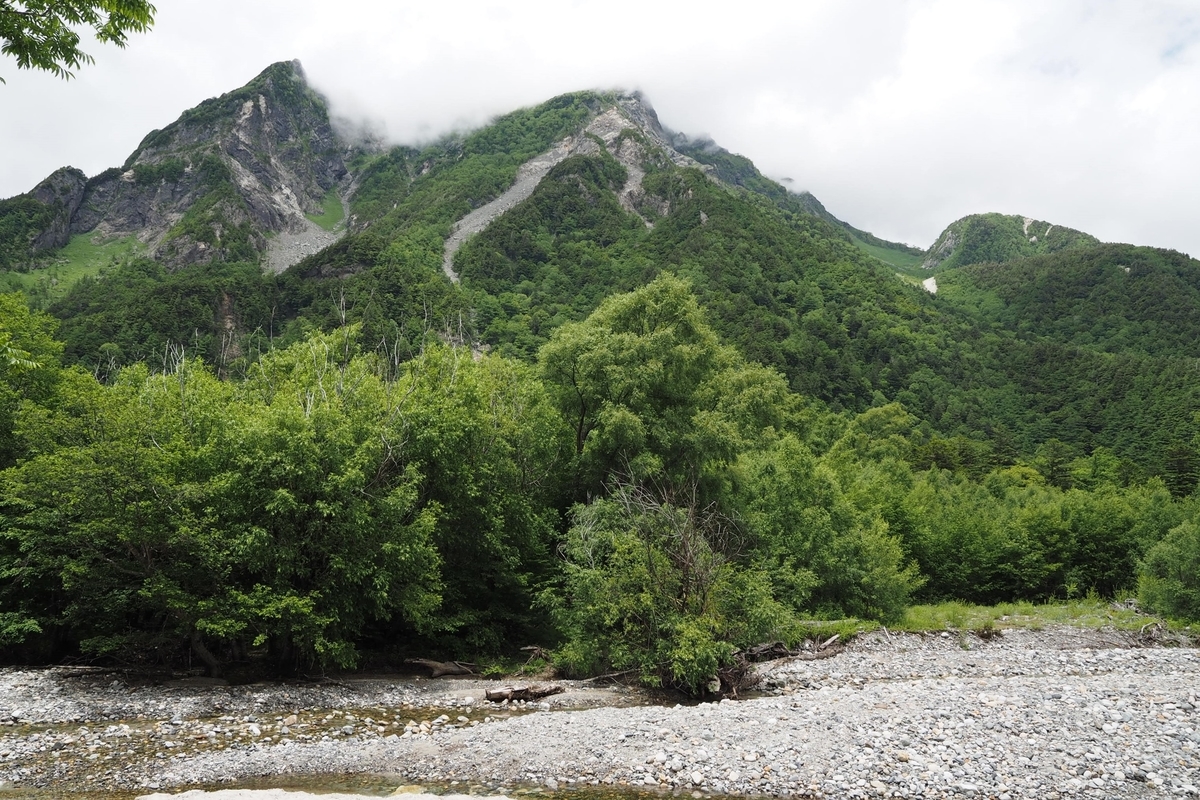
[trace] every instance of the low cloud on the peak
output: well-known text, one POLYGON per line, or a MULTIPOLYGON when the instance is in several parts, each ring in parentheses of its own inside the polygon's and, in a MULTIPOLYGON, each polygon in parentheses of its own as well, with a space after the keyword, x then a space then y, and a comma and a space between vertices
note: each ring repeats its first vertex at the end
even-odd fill
POLYGON ((573 2, 398 4, 352 0, 342 3, 210 0, 161 5, 154 32, 133 38, 125 51, 87 42, 97 61, 70 83, 14 70, 2 62, 0 137, 10 157, 0 163, 0 196, 25 191, 56 167, 70 162, 91 174, 122 161, 147 131, 171 122, 183 109, 242 84, 272 61, 298 58, 345 127, 395 142, 422 142, 567 91, 617 87, 643 90, 665 125, 750 157, 767 175, 788 175, 841 218, 886 238, 927 246, 948 222, 975 211, 1023 213, 1091 232, 1102 239, 1161 245, 1200 254, 1200 235, 1192 220, 1200 199, 1200 159, 1191 143, 1200 124, 1200 13, 1192 3, 1136 4, 992 0, 966 4, 950 0, 781 3, 749 2, 717 9, 618 0, 604 4, 573 2))

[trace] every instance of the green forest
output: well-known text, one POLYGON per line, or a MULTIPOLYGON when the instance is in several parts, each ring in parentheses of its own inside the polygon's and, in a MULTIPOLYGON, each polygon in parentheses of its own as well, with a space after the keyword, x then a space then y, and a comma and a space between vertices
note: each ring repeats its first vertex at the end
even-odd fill
MULTIPOLYGON (((453 258, 459 284, 442 274, 443 245, 455 220, 506 190, 520 165, 572 132, 613 98, 571 94, 424 147, 358 154, 350 230, 339 242, 276 276, 234 249, 222 260, 173 270, 134 253, 83 279, 40 311, 20 294, 0 295, 0 647, 8 660, 47 662, 76 657, 137 665, 201 664, 213 676, 256 667, 283 676, 398 662, 416 654, 484 661, 512 656, 525 644, 545 646, 564 675, 628 671, 648 684, 702 692, 738 649, 768 641, 799 642, 821 621, 853 619, 893 624, 912 603, 954 600, 977 603, 1137 597, 1144 608, 1177 621, 1200 620, 1200 386, 1196 358, 1200 263, 1177 252, 1096 243, 1072 230, 1071 245, 938 271, 937 296, 902 281, 877 253, 913 254, 837 222, 812 198, 789 194, 740 157, 697 145, 687 152, 713 171, 679 166, 642 139, 641 193, 622 204, 629 169, 604 149, 563 159, 524 201, 466 242, 453 258)), ((23 243, 37 220, 13 205, 23 243)))

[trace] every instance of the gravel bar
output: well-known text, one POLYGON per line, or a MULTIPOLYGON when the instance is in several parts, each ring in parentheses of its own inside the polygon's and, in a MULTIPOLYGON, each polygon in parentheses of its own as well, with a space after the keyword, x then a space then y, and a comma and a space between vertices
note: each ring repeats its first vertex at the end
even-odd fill
POLYGON ((1040 631, 1009 630, 985 641, 971 634, 866 634, 833 657, 819 660, 787 659, 760 665, 763 693, 751 699, 664 707, 635 691, 564 681, 565 692, 540 703, 497 705, 480 699, 493 681, 360 679, 325 685, 129 685, 118 677, 64 669, 0 670, 0 794, 34 786, 75 791, 160 790, 234 783, 267 776, 355 774, 388 776, 393 782, 499 792, 534 786, 550 791, 588 786, 669 790, 691 794, 838 797, 972 797, 976 798, 1177 797, 1200 795, 1200 651, 1190 647, 1148 647, 1126 632, 1050 628, 1040 631))

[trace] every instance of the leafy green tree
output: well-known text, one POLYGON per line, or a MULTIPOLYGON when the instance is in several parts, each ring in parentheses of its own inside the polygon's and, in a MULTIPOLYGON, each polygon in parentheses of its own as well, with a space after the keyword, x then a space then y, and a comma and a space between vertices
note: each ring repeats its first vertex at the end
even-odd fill
POLYGON ((437 553, 431 542, 437 511, 421 498, 421 475, 408 454, 385 431, 397 432, 373 358, 356 357, 347 334, 314 338, 263 359, 256 380, 234 387, 193 362, 178 360, 168 372, 152 376, 143 366, 124 369, 110 388, 74 371, 54 408, 24 406, 20 431, 32 456, 4 475, 6 506, 2 526, 11 628, 67 628, 85 653, 129 660, 174 658, 190 650, 213 671, 256 646, 267 645, 272 662, 280 671, 355 663, 357 642, 366 624, 393 619, 419 629, 440 603, 437 553))
POLYGON ((1192 517, 1171 530, 1163 540, 1150 549, 1141 566, 1139 580, 1139 597, 1144 606, 1158 613, 1181 620, 1200 621, 1200 527, 1192 517))
POLYGON ((579 498, 602 493, 609 480, 622 475, 637 481, 657 475, 680 486, 700 480, 702 495, 711 496, 703 484, 736 459, 736 454, 765 429, 782 426, 786 410, 792 405, 782 380, 772 371, 748 365, 730 348, 720 344, 685 281, 666 274, 640 290, 609 298, 586 321, 560 327, 540 352, 541 374, 573 435, 579 498))
POLYGON ((0 294, 0 469, 12 465, 21 454, 20 444, 14 435, 14 425, 18 408, 23 400, 46 402, 54 396, 61 369, 59 362, 63 346, 53 337, 58 323, 46 314, 32 311, 21 295, 10 293, 0 294))
POLYGON ((574 508, 572 525, 564 547, 565 563, 564 594, 546 593, 543 599, 568 640, 557 653, 561 664, 574 672, 588 674, 602 669, 635 670, 646 685, 673 685, 698 694, 728 664, 735 649, 766 640, 794 636, 788 611, 772 597, 767 576, 739 564, 739 532, 714 506, 700 506, 694 493, 679 497, 629 485, 614 487, 608 498, 574 508))
POLYGON ((438 650, 460 656, 497 651, 534 636, 547 634, 545 622, 530 610, 536 590, 554 575, 552 551, 560 518, 551 501, 562 492, 562 476, 570 462, 569 440, 556 410, 530 366, 494 356, 476 359, 468 349, 436 346, 401 366, 401 372, 391 389, 394 407, 387 430, 388 442, 403 443, 408 458, 422 474, 421 497, 437 516, 432 539, 439 555, 442 601, 423 638, 438 650))
POLYGON ((560 590, 542 594, 567 639, 561 658, 576 671, 599 668, 638 669, 644 681, 673 683, 694 692, 708 682, 737 649, 768 635, 783 635, 790 616, 772 595, 769 576, 752 568, 741 528, 722 512, 721 499, 740 453, 766 440, 787 418, 791 401, 778 374, 743 362, 708 326, 686 281, 664 275, 640 290, 607 299, 586 321, 562 326, 541 350, 539 368, 571 439, 575 467, 572 497, 592 502, 575 506, 564 552, 564 578, 560 590))
MULTIPOLYGON (((768 575, 775 598, 793 610, 823 616, 854 616, 892 621, 900 616, 913 593, 921 584, 915 565, 907 563, 899 540, 876 505, 857 510, 844 493, 833 468, 817 460, 805 446, 792 436, 783 436, 770 448, 747 453, 739 463, 746 499, 743 515, 754 542, 752 557, 757 569, 768 575)), ((877 485, 872 497, 878 501, 883 494, 877 485)))
POLYGON ((421 467, 405 445, 412 434, 393 387, 380 379, 375 359, 358 355, 354 329, 315 336, 265 357, 251 378, 241 385, 217 451, 224 457, 210 485, 212 524, 224 532, 236 612, 228 621, 229 630, 270 646, 272 661, 285 671, 323 664, 352 665, 357 659, 356 642, 367 624, 395 619, 418 630, 429 625, 440 600, 438 557, 432 542, 438 509, 423 499, 421 467))
POLYGON ((155 7, 145 0, 24 0, 19 3, 8 0, 1 0, 0 8, 0 52, 15 59, 19 68, 44 70, 64 79, 73 77, 71 70, 94 62, 93 57, 82 51, 77 27, 91 28, 99 41, 125 47, 129 33, 148 31, 154 22, 155 7))
POLYGON ((129 373, 108 390, 76 370, 65 374, 52 407, 25 405, 18 423, 29 457, 3 475, 5 506, 0 532, 4 541, 7 612, 23 619, 28 632, 66 628, 86 651, 136 659, 170 646, 175 630, 147 608, 155 604, 151 587, 164 581, 213 586, 202 572, 203 548, 197 547, 195 517, 186 501, 188 484, 177 479, 188 450, 177 417, 148 413, 141 401, 149 379, 143 368, 129 373))
POLYGON ((1138 560, 1157 542, 1182 521, 1180 507, 1171 501, 1171 494, 1157 477, 1143 485, 1122 489, 1108 485, 1089 493, 1076 490, 1065 494, 1062 513, 1071 533, 1069 546, 1065 548, 1067 580, 1081 591, 1093 590, 1105 597, 1115 597, 1118 593, 1135 590, 1138 560))
MULTIPOLYGON (((915 522, 904 543, 928 579, 922 596, 934 600, 957 599, 991 603, 1027 598, 1044 599, 1062 591, 1062 562, 1069 557, 1070 529, 1063 517, 1061 493, 1043 486, 1038 478, 1028 485, 1009 469, 1003 477, 980 485, 945 471, 931 470, 917 477, 905 502, 906 511, 915 522)), ((1041 478, 1030 470, 1027 477, 1041 478)))

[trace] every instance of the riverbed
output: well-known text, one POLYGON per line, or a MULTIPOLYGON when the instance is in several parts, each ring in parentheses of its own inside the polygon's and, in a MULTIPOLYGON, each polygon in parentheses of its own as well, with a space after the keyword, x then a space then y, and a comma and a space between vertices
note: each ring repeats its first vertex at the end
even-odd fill
POLYGON ((0 677, 0 792, 32 796, 107 792, 126 797, 197 787, 344 789, 377 795, 413 786, 475 794, 654 791, 683 794, 842 797, 1176 797, 1200 794, 1200 650, 1154 646, 1133 633, 1050 628, 1039 631, 1012 629, 986 639, 964 632, 900 635, 881 631, 857 637, 836 657, 818 660, 785 659, 760 665, 762 695, 749 700, 667 705, 631 689, 561 681, 564 692, 533 704, 492 704, 482 698, 497 683, 469 679, 349 679, 330 684, 241 686, 138 685, 109 674, 91 676, 70 670, 4 670, 0 677))

